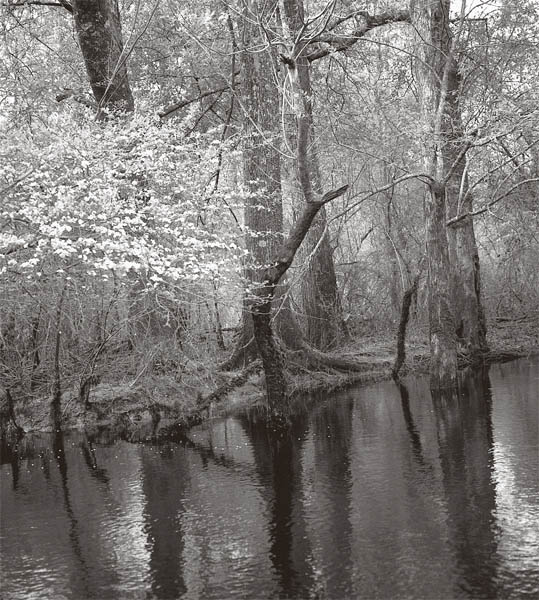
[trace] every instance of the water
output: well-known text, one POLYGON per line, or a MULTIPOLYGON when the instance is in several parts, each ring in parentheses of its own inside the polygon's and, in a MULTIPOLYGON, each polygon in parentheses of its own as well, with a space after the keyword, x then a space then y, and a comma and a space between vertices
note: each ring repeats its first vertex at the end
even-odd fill
POLYGON ((105 445, 81 435, 52 439, 44 435, 25 444, 18 461, 6 455, 1 470, 1 499, 2 599, 67 598, 345 598, 536 598, 539 591, 539 537, 538 416, 539 360, 521 360, 491 368, 489 377, 475 377, 457 399, 431 398, 425 380, 411 378, 401 390, 389 382, 336 395, 295 417, 287 432, 270 430, 254 418, 234 417, 191 432, 189 444, 142 445, 119 441, 105 445))

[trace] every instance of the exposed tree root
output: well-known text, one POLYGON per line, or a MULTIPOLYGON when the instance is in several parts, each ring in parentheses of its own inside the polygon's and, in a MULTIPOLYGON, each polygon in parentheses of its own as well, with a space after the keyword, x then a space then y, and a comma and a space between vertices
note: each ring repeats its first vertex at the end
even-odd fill
POLYGON ((213 391, 209 394, 200 397, 197 403, 197 411, 205 410, 213 402, 218 401, 235 389, 246 383, 248 377, 262 368, 261 361, 258 359, 252 362, 237 375, 233 377, 213 391))
POLYGON ((367 362, 363 362, 340 357, 318 350, 310 346, 304 341, 303 341, 301 346, 307 363, 317 369, 326 367, 329 368, 347 372, 361 372, 366 371, 372 368, 372 361, 367 362))
MULTIPOLYGON (((247 307, 244 307, 242 320, 237 333, 233 350, 230 356, 218 366, 218 371, 231 371, 246 367, 259 357, 258 348, 255 340, 252 316, 247 307)), ((276 308, 273 320, 275 332, 280 339, 281 346, 291 350, 300 350, 303 335, 292 310, 286 286, 279 286, 279 298, 275 305, 280 301, 280 305, 276 308)))

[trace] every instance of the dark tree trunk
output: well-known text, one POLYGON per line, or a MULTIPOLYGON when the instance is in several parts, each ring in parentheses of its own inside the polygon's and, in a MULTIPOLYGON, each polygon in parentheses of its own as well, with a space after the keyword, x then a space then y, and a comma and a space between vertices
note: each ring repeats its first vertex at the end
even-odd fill
MULTIPOLYGON (((269 33, 260 25, 273 15, 277 4, 276 0, 268 3, 256 0, 245 14, 241 24, 241 37, 243 48, 241 54, 242 83, 241 87, 242 105, 244 112, 244 135, 243 160, 244 182, 250 194, 245 209, 245 225, 247 229, 245 240, 248 255, 245 266, 245 277, 252 290, 247 290, 244 298, 241 322, 232 355, 219 367, 223 370, 242 368, 259 355, 255 337, 251 309, 251 297, 263 280, 265 270, 281 245, 283 238, 283 220, 281 178, 281 163, 279 149, 280 130, 279 91, 271 75, 277 68, 277 62, 271 48, 260 51, 255 49, 267 46, 269 33), (258 23, 252 18, 252 14, 258 15, 258 23)), ((276 328, 286 343, 293 344, 300 334, 287 301, 274 318, 276 328)))
MULTIPOLYGON (((306 325, 306 340, 315 347, 324 350, 334 346, 344 334, 341 306, 339 297, 332 249, 330 244, 325 207, 322 207, 307 235, 304 252, 308 265, 302 284, 302 302, 306 325)), ((320 166, 317 150, 314 127, 313 114, 311 68, 306 49, 308 42, 299 36, 304 22, 304 11, 303 0, 285 0, 283 4, 285 27, 290 33, 289 43, 293 45, 290 58, 293 62, 294 68, 289 70, 289 78, 295 111, 299 119, 306 120, 309 128, 308 155, 308 168, 309 186, 318 194, 322 193, 320 166)), ((305 202, 309 200, 304 183, 299 176, 305 202)), ((298 144, 298 138, 294 133, 291 137, 298 144)))
POLYGON ((430 369, 431 389, 441 389, 453 387, 457 384, 457 360, 454 317, 451 301, 450 270, 446 231, 445 188, 432 184, 426 202, 426 242, 428 261, 428 289, 430 356, 431 362, 430 369))
POLYGON ((16 443, 20 437, 24 434, 24 430, 17 424, 14 407, 14 402, 9 387, 4 390, 0 387, 0 438, 9 445, 9 444, 16 443))
MULTIPOLYGON (((481 284, 479 258, 472 217, 467 217, 448 229, 448 236, 452 277, 452 294, 455 308, 456 322, 456 331, 459 343, 467 353, 472 363, 479 361, 488 350, 486 338, 486 323, 481 298, 481 284)), ((444 147, 444 157, 446 168, 451 170, 447 185, 447 207, 449 220, 461 214, 473 212, 473 196, 469 188, 466 167, 466 142, 463 138, 464 134, 459 101, 461 80, 457 61, 450 56, 447 81, 447 94, 445 127, 446 143, 444 147)))
MULTIPOLYGON (((305 205, 304 209, 294 224, 288 236, 264 273, 263 278, 263 285, 257 288, 255 297, 252 302, 252 309, 255 337, 262 360, 266 379, 266 389, 269 406, 274 411, 278 411, 286 397, 286 383, 281 355, 274 339, 271 324, 271 306, 277 285, 290 266, 313 221, 318 213, 321 207, 331 200, 338 197, 346 192, 348 186, 344 186, 338 189, 328 192, 322 198, 313 199, 305 205)), ((297 158, 301 163, 303 159, 300 151, 297 158)))
POLYGON ((126 62, 127 57, 124 52, 120 17, 117 0, 73 0, 72 4, 75 27, 79 43, 94 96, 98 106, 98 117, 103 119, 107 108, 115 112, 131 112, 134 108, 134 101, 129 83, 126 62))
POLYGON ((259 353, 261 357, 264 370, 267 396, 268 403, 274 412, 283 406, 285 400, 287 395, 287 389, 286 380, 284 374, 284 366, 282 356, 274 337, 271 325, 271 295, 268 300, 258 305, 253 306, 252 318, 254 326, 254 333, 259 353))
POLYGON ((410 287, 403 293, 400 321, 397 336, 397 353, 394 365, 392 371, 392 376, 396 381, 399 377, 399 373, 406 358, 405 347, 407 326, 409 321, 410 309, 414 296, 416 295, 420 274, 419 272, 410 287))
POLYGON ((416 0, 412 5, 411 18, 418 35, 416 70, 418 82, 424 137, 423 141, 424 154, 423 159, 425 171, 429 181, 425 204, 425 221, 428 271, 430 347, 431 358, 430 381, 432 390, 457 386, 457 352, 454 315, 452 309, 451 279, 446 222, 446 168, 443 151, 444 133, 443 126, 447 94, 448 56, 447 49, 452 47, 449 14, 449 0, 416 0))

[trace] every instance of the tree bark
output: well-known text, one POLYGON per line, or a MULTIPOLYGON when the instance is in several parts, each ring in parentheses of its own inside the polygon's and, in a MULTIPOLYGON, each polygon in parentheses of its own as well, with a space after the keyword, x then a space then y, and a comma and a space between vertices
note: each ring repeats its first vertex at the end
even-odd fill
POLYGON ((124 52, 120 16, 117 0, 73 0, 72 5, 75 28, 93 93, 98 106, 98 118, 105 118, 107 109, 117 112, 132 112, 134 108, 134 101, 129 83, 126 62, 127 56, 124 52))
POLYGON ((448 48, 452 50, 449 13, 450 0, 414 0, 411 9, 411 18, 418 35, 418 43, 416 49, 416 65, 424 139, 422 145, 424 149, 423 161, 425 170, 429 177, 428 189, 425 201, 425 218, 429 295, 428 293, 431 365, 430 370, 431 389, 442 389, 457 386, 457 351, 455 331, 455 321, 452 309, 450 267, 446 223, 446 188, 443 146, 444 142, 443 119, 446 112, 448 68, 448 48))
MULTIPOLYGON (((448 236, 450 259, 452 270, 452 293, 456 316, 456 331, 459 344, 463 347, 472 363, 477 363, 488 350, 486 338, 486 323, 481 298, 481 283, 479 258, 472 216, 469 216, 448 228, 448 236)), ((458 63, 450 53, 450 48, 447 48, 449 66, 447 82, 447 94, 445 128, 446 142, 444 146, 445 161, 450 172, 447 184, 447 204, 448 218, 451 219, 461 214, 473 212, 473 196, 469 188, 466 167, 466 141, 463 137, 464 133, 459 102, 461 90, 459 67, 458 63)))
MULTIPOLYGON (((329 192, 319 199, 313 199, 305 205, 302 212, 294 224, 288 236, 264 273, 262 286, 257 288, 252 304, 252 311, 255 337, 262 360, 266 381, 266 389, 269 408, 274 412, 279 410, 287 396, 287 390, 282 356, 274 340, 271 323, 271 306, 277 285, 290 266, 313 221, 322 207, 328 202, 346 192, 348 186, 344 186, 329 192)), ((301 162, 301 155, 297 158, 301 162)))
POLYGON ((455 323, 451 300, 450 268, 446 229, 445 187, 434 183, 430 187, 426 202, 426 240, 428 272, 429 335, 430 339, 430 379, 431 389, 443 389, 456 386, 457 380, 457 358, 455 332, 455 323))
POLYGON ((395 380, 399 380, 399 374, 406 357, 405 345, 406 339, 406 332, 410 314, 410 310, 413 298, 417 293, 418 284, 421 271, 419 271, 410 287, 403 293, 400 321, 397 336, 397 353, 394 365, 392 371, 392 376, 395 380))
MULTIPOLYGON (((343 321, 332 249, 330 244, 325 207, 322 207, 306 237, 306 245, 304 253, 308 262, 306 272, 302 282, 302 302, 306 328, 306 338, 310 344, 319 349, 324 350, 334 346, 344 334, 342 325, 343 321)), ((301 32, 305 18, 303 0, 283 0, 284 14, 282 16, 292 49, 289 57, 284 57, 288 67, 291 96, 297 118, 307 120, 309 129, 308 149, 308 186, 318 194, 322 193, 322 185, 319 158, 317 154, 313 114, 313 92, 310 67, 307 51, 308 41, 301 37, 301 32)), ((308 201, 305 182, 299 177, 304 199, 308 201)), ((298 143, 297 135, 293 135, 294 141, 298 143)))
MULTIPOLYGON (((245 242, 248 253, 244 272, 248 284, 253 290, 246 290, 243 306, 242 317, 233 352, 227 360, 219 366, 222 371, 244 367, 259 355, 253 327, 252 308, 252 295, 263 280, 265 270, 281 245, 283 238, 283 219, 281 177, 281 164, 279 148, 280 130, 279 92, 271 74, 277 70, 277 61, 269 42, 270 31, 277 0, 268 3, 256 0, 249 6, 245 5, 241 28, 242 49, 240 59, 242 77, 241 82, 241 104, 244 111, 243 126, 244 139, 243 156, 244 183, 249 193, 244 215, 246 231, 245 242)), ((292 314, 288 300, 285 295, 283 306, 274 316, 275 326, 286 343, 294 347, 295 341, 301 336, 292 314)), ((277 296, 286 294, 285 286, 280 286, 277 296)))

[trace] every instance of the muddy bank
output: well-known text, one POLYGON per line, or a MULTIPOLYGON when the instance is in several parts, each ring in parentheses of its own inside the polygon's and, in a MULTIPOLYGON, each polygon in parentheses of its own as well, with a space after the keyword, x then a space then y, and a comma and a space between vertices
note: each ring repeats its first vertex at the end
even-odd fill
MULTIPOLYGON (((177 383, 173 377, 165 375, 151 377, 132 385, 113 383, 100 383, 91 390, 86 408, 74 391, 66 391, 61 396, 61 429, 66 430, 80 430, 100 436, 121 438, 137 441, 167 437, 181 437, 186 430, 206 419, 253 407, 265 409, 264 383, 260 361, 255 361, 246 370, 227 373, 215 373, 203 383, 186 380, 177 383)), ((306 395, 339 390, 349 386, 374 382, 390 378, 395 355, 395 340, 378 336, 356 341, 339 350, 338 356, 364 365, 364 369, 350 373, 328 369, 304 372, 297 368, 287 374, 292 406, 296 403, 302 404, 306 395)), ((485 363, 501 362, 539 353, 539 329, 536 323, 503 322, 491 328, 489 334, 490 352, 485 357, 485 363)), ((50 401, 45 397, 22 401, 12 397, 12 406, 6 406, 6 391, 0 390, 2 397, 0 412, 2 417, 4 437, 33 432, 53 432, 50 416, 50 401)), ((401 375, 428 372, 429 350, 425 336, 412 337, 406 345, 406 361, 401 375)), ((464 359, 461 366, 466 367, 464 359)))

